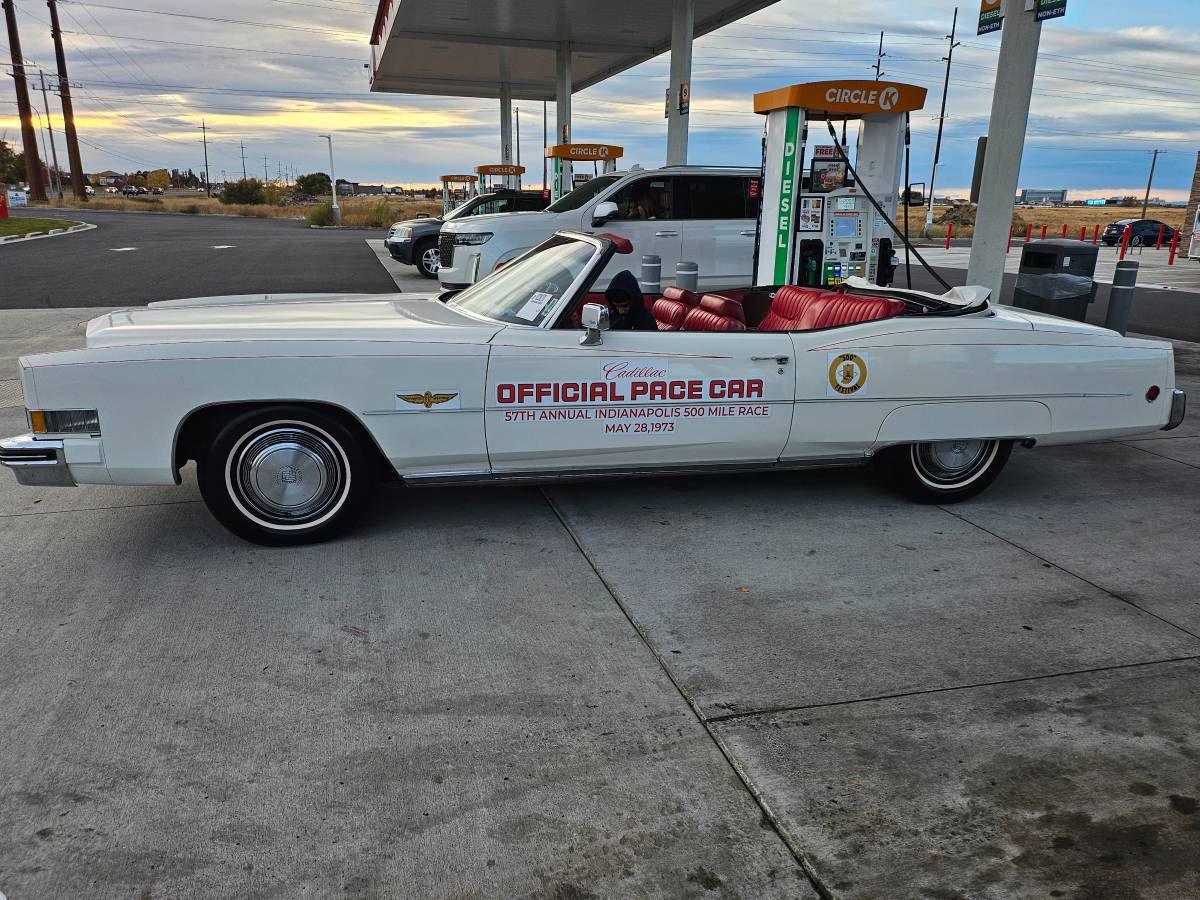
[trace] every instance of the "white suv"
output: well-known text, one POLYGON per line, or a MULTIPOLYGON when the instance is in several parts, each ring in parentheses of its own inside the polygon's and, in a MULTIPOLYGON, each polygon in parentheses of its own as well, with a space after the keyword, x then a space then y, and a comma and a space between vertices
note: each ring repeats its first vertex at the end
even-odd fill
POLYGON ((663 285, 673 284, 676 263, 682 259, 698 263, 701 290, 712 290, 749 284, 752 280, 754 242, 759 203, 759 170, 679 166, 653 170, 641 170, 601 175, 573 190, 543 211, 477 216, 444 224, 441 231, 439 280, 445 288, 462 288, 487 275, 560 230, 608 232, 628 238, 633 246, 632 265, 627 255, 611 262, 594 285, 601 290, 620 269, 631 268, 638 274, 642 254, 661 256, 663 285))

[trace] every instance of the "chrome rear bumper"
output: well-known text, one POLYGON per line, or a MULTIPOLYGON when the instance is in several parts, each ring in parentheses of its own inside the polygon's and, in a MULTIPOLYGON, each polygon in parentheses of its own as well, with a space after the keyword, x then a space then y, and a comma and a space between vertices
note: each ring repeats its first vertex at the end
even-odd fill
POLYGON ((66 463, 63 440, 37 439, 31 434, 0 439, 0 464, 12 469, 19 484, 41 486, 76 486, 75 482, 66 463))
POLYGON ((1170 413, 1168 422, 1162 430, 1171 430, 1179 426, 1185 418, 1186 410, 1186 395, 1184 391, 1180 389, 1174 389, 1172 393, 1170 413))

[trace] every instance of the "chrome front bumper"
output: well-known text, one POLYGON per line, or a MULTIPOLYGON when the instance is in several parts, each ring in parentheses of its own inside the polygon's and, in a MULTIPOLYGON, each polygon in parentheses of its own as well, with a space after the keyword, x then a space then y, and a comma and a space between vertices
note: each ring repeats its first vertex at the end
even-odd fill
POLYGON ((12 469, 19 484, 39 486, 75 486, 76 483, 71 474, 65 458, 63 440, 37 439, 31 434, 0 439, 0 464, 12 469))
POLYGON ((1174 389, 1172 393, 1170 413, 1168 422, 1162 430, 1171 430, 1177 427, 1183 422, 1186 412, 1186 395, 1184 391, 1180 389, 1174 389))

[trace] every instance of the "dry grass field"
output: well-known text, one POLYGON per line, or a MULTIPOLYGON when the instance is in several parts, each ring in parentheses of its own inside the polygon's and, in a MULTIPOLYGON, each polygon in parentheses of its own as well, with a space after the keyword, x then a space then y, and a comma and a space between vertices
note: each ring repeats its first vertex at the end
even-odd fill
MULTIPOLYGON (((1064 224, 1067 228, 1067 237, 1079 238, 1080 228, 1086 228, 1087 239, 1091 241, 1094 228, 1099 225, 1102 233, 1108 223, 1122 219, 1140 218, 1140 205, 1133 207, 1108 206, 1104 207, 1019 207, 1014 210, 1015 235, 1023 237, 1027 227, 1032 224, 1035 239, 1041 237, 1041 226, 1047 225, 1047 237, 1061 237, 1064 224)), ((1183 227, 1186 210, 1181 207, 1151 207, 1147 211, 1147 218, 1158 220, 1176 229, 1183 227)), ((921 235, 925 217, 925 208, 909 209, 909 227, 911 235, 921 235)), ((953 207, 937 206, 934 210, 933 237, 945 238, 947 227, 938 221, 953 207)), ((956 223, 954 227, 954 237, 972 237, 973 227, 956 223)))
MULTIPOLYGON (((322 205, 322 201, 283 205, 261 204, 225 204, 216 199, 203 196, 169 194, 162 196, 141 196, 99 195, 82 204, 72 199, 50 201, 36 206, 42 208, 92 209, 122 211, 243 216, 261 218, 305 218, 308 212, 322 205)), ((383 227, 392 222, 410 218, 419 213, 435 216, 441 213, 441 201, 382 196, 344 198, 340 200, 344 225, 383 227)))

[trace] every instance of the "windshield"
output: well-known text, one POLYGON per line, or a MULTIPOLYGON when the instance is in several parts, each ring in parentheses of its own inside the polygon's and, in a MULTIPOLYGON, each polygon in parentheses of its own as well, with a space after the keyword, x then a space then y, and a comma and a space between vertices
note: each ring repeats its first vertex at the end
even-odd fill
POLYGON ((463 216, 468 214, 472 205, 478 198, 472 197, 455 207, 443 217, 443 221, 449 221, 463 216))
POLYGON ((546 211, 555 212, 564 212, 578 209, 587 203, 601 191, 618 181, 623 176, 615 175, 607 175, 594 178, 571 191, 549 206, 546 211))
POLYGON ((555 236, 534 250, 453 297, 447 305, 478 315, 512 324, 540 325, 550 317, 577 278, 582 274, 599 251, 593 244, 575 238, 555 236))

